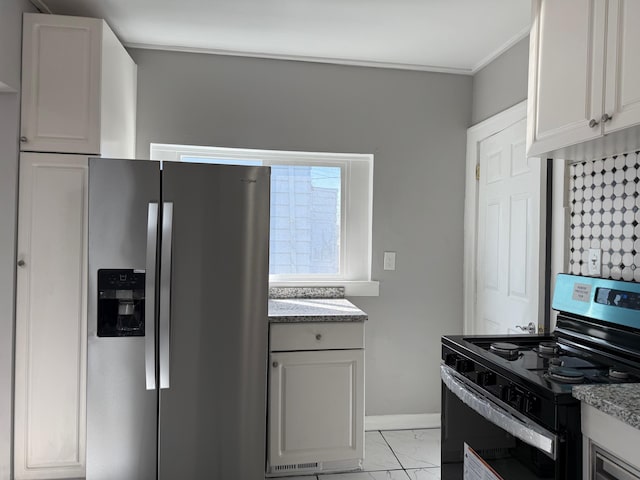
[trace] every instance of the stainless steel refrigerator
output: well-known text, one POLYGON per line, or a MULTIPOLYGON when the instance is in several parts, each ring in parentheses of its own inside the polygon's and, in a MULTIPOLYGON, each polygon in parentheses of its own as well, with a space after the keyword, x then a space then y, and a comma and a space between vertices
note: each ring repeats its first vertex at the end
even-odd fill
POLYGON ((268 272, 270 168, 166 162, 135 160, 89 159, 89 274, 87 398, 87 480, 205 479, 220 480, 261 480, 265 470, 268 272))

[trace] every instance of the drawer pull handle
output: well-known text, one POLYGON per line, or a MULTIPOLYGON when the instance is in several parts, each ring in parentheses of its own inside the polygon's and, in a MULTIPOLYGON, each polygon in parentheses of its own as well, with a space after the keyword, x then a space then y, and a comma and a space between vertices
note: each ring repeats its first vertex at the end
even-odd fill
POLYGON ((320 334, 316 334, 315 339, 316 337, 316 340, 320 341, 322 339, 322 335, 320 334))
POLYGON ((595 126, 599 125, 599 122, 594 119, 591 119, 588 125, 589 125, 590 128, 594 128, 595 126))
POLYGON ((272 364, 273 368, 277 368, 279 365, 280 364, 276 361, 275 360, 272 364))

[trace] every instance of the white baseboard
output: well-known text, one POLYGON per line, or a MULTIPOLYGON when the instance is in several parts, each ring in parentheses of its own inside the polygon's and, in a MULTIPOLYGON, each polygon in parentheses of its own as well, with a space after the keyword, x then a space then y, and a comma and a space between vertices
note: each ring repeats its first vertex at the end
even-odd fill
POLYGON ((432 414, 410 414, 388 415, 374 415, 365 417, 365 431, 384 430, 402 430, 413 429, 440 428, 441 420, 441 416, 439 412, 432 414))

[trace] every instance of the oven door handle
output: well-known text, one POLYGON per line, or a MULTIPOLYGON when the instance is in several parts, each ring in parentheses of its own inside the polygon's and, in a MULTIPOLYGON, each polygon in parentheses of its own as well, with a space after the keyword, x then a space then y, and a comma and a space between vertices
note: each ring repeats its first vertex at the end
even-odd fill
POLYGON ((542 451, 555 461, 557 457, 558 436, 538 425, 519 418, 496 404, 459 377, 455 370, 445 365, 441 365, 441 377, 443 384, 465 404, 488 421, 529 445, 542 451))

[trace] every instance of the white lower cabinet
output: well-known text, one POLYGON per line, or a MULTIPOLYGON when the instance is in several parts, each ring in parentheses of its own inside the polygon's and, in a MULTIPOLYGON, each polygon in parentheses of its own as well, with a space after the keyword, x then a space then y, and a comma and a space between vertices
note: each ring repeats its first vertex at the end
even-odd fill
POLYGON ((592 406, 582 402, 581 407, 581 425, 583 436, 583 480, 640 480, 640 460, 638 456, 640 441, 640 430, 629 425, 616 418, 601 411, 592 406))
POLYGON ((272 325, 271 344, 290 351, 271 351, 269 374, 269 418, 268 474, 272 475, 355 470, 361 468, 364 455, 364 347, 363 341, 364 327, 362 323, 340 324, 342 323, 272 325), (351 348, 345 348, 345 338, 350 339, 351 348), (306 350, 293 351, 296 343, 306 350), (335 343, 340 343, 339 349, 332 349, 335 343), (311 340, 305 342, 305 335, 311 340))
POLYGON ((85 155, 22 153, 20 159, 18 234, 15 370, 15 428, 14 467, 16 480, 31 479, 76 478, 85 476, 86 332, 87 185, 88 159, 85 155))

